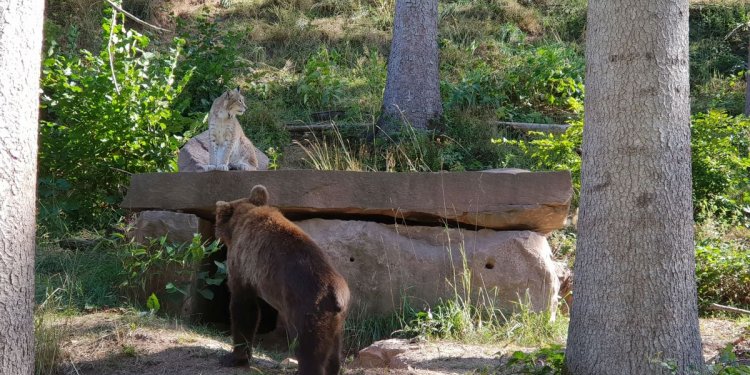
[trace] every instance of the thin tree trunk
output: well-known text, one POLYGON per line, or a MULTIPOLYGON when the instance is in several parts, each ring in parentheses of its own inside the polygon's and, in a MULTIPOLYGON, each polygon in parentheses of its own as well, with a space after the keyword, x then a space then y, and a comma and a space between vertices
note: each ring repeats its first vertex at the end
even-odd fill
POLYGON ((747 61, 746 80, 746 93, 745 102, 744 115, 750 117, 750 42, 749 40, 748 47, 748 57, 747 61))
POLYGON ((381 126, 389 127, 397 122, 405 120, 417 129, 427 129, 430 121, 438 118, 442 113, 442 105, 439 84, 439 59, 437 39, 438 19, 438 0, 397 0, 394 18, 393 40, 388 60, 387 79, 384 94, 381 126))
POLYGON ((575 265, 574 295, 566 354, 568 367, 572 374, 661 374, 658 362, 676 361, 679 373, 700 370, 703 363, 699 335, 692 218, 688 51, 688 0, 602 0, 589 2, 586 54, 587 63, 582 178, 578 241, 575 265))
POLYGON ((33 319, 35 220, 36 167, 38 124, 38 98, 44 0, 0 0, 0 279, 0 367, 0 375, 32 374, 34 370, 34 350, 33 319))

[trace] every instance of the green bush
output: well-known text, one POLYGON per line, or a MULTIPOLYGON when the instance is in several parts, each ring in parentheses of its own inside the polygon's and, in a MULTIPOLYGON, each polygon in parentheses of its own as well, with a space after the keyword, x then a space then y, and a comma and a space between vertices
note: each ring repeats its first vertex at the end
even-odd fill
MULTIPOLYGON (((546 123, 575 119, 582 108, 584 89, 583 83, 584 61, 573 45, 559 42, 527 43, 522 40, 517 42, 491 41, 479 42, 475 41, 465 47, 455 45, 449 41, 443 41, 442 50, 446 50, 450 57, 441 64, 441 90, 446 111, 457 109, 462 110, 479 107, 487 107, 495 109, 497 117, 503 120, 546 123)), ((504 25, 510 35, 520 33, 514 25, 504 25)))
POLYGON ((335 50, 329 50, 326 48, 321 48, 318 53, 308 59, 305 65, 297 87, 297 94, 300 95, 303 105, 312 110, 327 110, 334 109, 339 103, 343 93, 343 80, 339 71, 339 64, 340 54, 335 50))
MULTIPOLYGON (((120 22, 112 31, 111 56, 106 44, 97 56, 83 49, 79 55, 70 57, 59 54, 51 47, 43 63, 42 88, 42 115, 39 158, 39 195, 41 200, 40 221, 64 215, 69 225, 91 223, 95 218, 117 206, 132 173, 176 170, 176 154, 193 124, 170 109, 172 104, 190 78, 190 73, 180 76, 175 75, 176 66, 184 41, 178 38, 165 52, 155 52, 149 48, 149 38, 133 30, 127 30, 121 25, 124 19, 120 17, 120 22)), ((106 20, 103 25, 104 39, 110 35, 110 24, 106 20)))
POLYGON ((206 8, 196 19, 192 24, 181 20, 178 23, 178 31, 181 37, 185 41, 184 54, 175 72, 179 76, 191 75, 191 78, 173 104, 173 108, 185 115, 197 113, 203 115, 209 111, 214 99, 233 86, 233 79, 246 65, 239 57, 238 43, 242 38, 240 32, 231 32, 225 33, 219 30, 218 23, 211 19, 206 8))
POLYGON ((212 255, 221 249, 218 239, 212 242, 203 241, 200 234, 195 234, 191 242, 176 244, 168 242, 166 235, 152 240, 145 246, 132 242, 123 247, 123 268, 127 279, 122 285, 130 288, 137 296, 146 297, 146 289, 156 287, 163 288, 168 293, 180 293, 187 297, 193 294, 191 287, 204 298, 210 300, 214 299, 214 292, 208 287, 221 285, 227 279, 226 266, 224 262, 215 262, 216 271, 212 273, 205 271, 197 272, 194 284, 193 277, 197 266, 202 264, 212 255), (165 285, 152 285, 156 280, 164 280, 161 274, 170 271, 176 280, 166 280, 165 285))
MULTIPOLYGON (((580 154, 583 132, 583 121, 573 121, 565 133, 560 134, 548 134, 537 132, 530 132, 526 138, 516 139, 501 138, 493 139, 493 143, 497 144, 501 151, 500 167, 508 167, 527 168, 533 170, 571 170, 574 190, 580 192, 581 160, 580 154)), ((577 193, 575 199, 577 203, 577 193)))
POLYGON ((692 158, 693 190, 696 212, 696 219, 701 220, 708 216, 719 215, 725 220, 734 221, 743 220, 743 211, 750 212, 750 121, 743 116, 733 117, 719 111, 711 111, 707 113, 695 115, 692 120, 692 158))
POLYGON ((697 84, 691 91, 692 100, 691 103, 691 110, 694 114, 708 112, 712 110, 724 111, 728 114, 734 116, 744 114, 746 81, 745 70, 738 73, 731 75, 721 75, 717 74, 705 83, 697 84))
MULTIPOLYGON (((716 215, 729 222, 747 222, 750 209, 750 120, 743 116, 733 117, 718 110, 692 116, 692 163, 694 203, 697 221, 716 215)), ((531 132, 528 136, 514 139, 504 138, 492 139, 500 148, 500 166, 526 168, 534 170, 569 170, 573 173, 574 188, 580 189, 580 152, 583 130, 583 122, 577 121, 571 123, 570 128, 563 134, 548 134, 531 132)))
POLYGON ((743 4, 739 2, 730 5, 719 2, 713 4, 694 6, 690 10, 690 78, 692 87, 702 84, 713 78, 717 74, 721 76, 735 74, 742 70, 745 65, 747 54, 746 44, 750 34, 750 30, 746 28, 740 28, 735 30, 739 25, 747 23, 750 19, 750 4, 743 4))
POLYGON ((750 247, 738 241, 703 240, 696 245, 696 275, 698 286, 699 304, 704 308, 713 303, 728 305, 739 307, 750 308, 750 247))

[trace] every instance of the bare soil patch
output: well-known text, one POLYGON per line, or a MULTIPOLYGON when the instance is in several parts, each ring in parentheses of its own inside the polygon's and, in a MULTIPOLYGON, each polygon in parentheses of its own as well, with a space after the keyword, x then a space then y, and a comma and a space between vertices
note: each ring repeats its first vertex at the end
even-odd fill
MULTIPOLYGON (((295 370, 283 367, 279 364, 289 354, 256 350, 253 366, 244 368, 221 368, 218 360, 231 349, 228 338, 220 333, 201 328, 191 328, 177 321, 145 317, 121 309, 72 317, 58 317, 53 324, 67 325, 68 336, 62 343, 62 363, 59 373, 69 375, 87 375, 101 374, 124 375, 128 374, 149 375, 165 374, 184 375, 208 374, 227 375, 252 374, 292 374, 295 370)), ((408 367, 403 369, 360 369, 351 367, 349 358, 345 366, 347 374, 457 374, 490 372, 503 362, 503 357, 517 350, 530 351, 534 348, 521 348, 504 345, 479 345, 449 342, 417 342, 409 345, 409 350, 401 355, 408 367)), ((734 343, 739 356, 750 354, 750 344, 748 330, 750 323, 711 318, 701 320, 701 329, 704 345, 704 355, 707 360, 713 357, 727 344, 734 343)))

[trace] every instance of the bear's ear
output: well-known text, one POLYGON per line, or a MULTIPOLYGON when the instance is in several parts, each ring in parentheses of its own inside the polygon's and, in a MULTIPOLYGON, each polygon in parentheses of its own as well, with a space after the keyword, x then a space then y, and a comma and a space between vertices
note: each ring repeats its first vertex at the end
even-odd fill
POLYGON ((267 204, 268 200, 268 192, 264 185, 255 185, 251 191, 249 199, 250 203, 251 203, 257 206, 263 206, 267 204))
POLYGON ((222 201, 216 201, 216 219, 217 223, 227 221, 231 217, 233 213, 233 209, 232 205, 228 202, 222 201))

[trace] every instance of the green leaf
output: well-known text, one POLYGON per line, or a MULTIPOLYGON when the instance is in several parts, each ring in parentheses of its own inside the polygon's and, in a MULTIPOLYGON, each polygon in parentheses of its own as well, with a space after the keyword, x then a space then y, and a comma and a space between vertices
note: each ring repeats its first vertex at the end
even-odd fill
POLYGON ((146 302, 146 305, 148 309, 152 312, 158 312, 160 308, 160 304, 158 298, 153 292, 148 298, 146 302))
POLYGON ((199 289, 199 294, 204 298, 208 300, 213 300, 214 296, 214 292, 209 289, 201 289, 200 291, 199 289))

